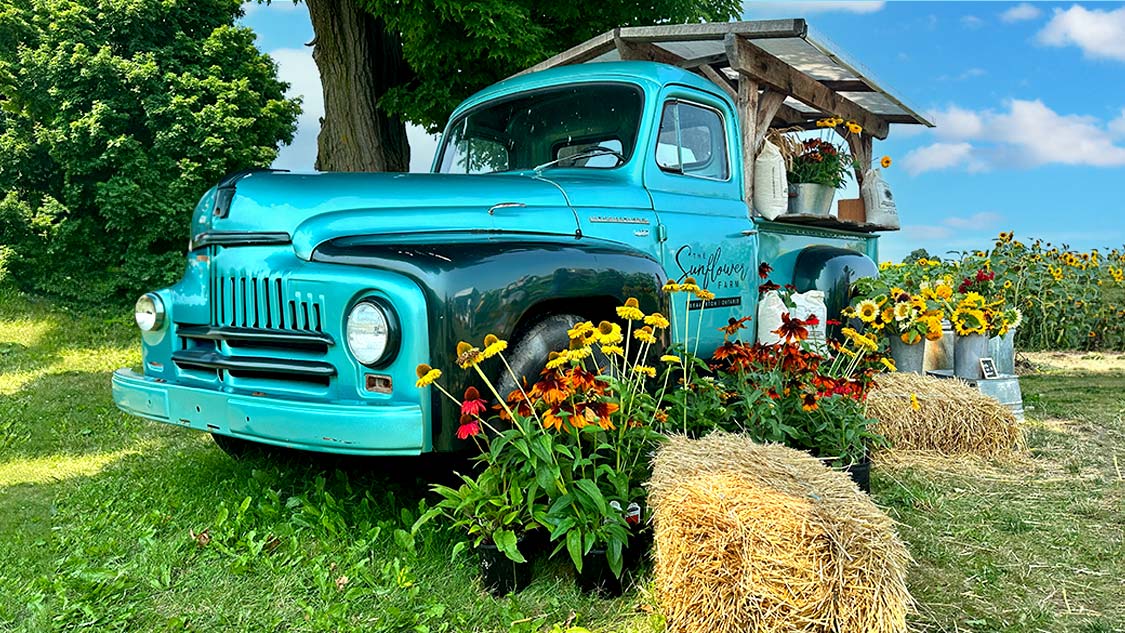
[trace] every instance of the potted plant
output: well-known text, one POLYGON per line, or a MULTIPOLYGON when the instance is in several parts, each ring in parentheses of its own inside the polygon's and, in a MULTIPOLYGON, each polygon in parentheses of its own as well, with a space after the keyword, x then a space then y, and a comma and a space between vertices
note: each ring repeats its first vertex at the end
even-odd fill
POLYGON ((943 313, 938 295, 952 295, 952 289, 947 285, 940 283, 935 286, 926 283, 922 292, 911 292, 898 285, 894 285, 885 277, 860 279, 854 286, 855 298, 846 315, 859 319, 866 331, 888 337, 891 355, 898 371, 919 374, 923 373, 926 340, 934 341, 943 337, 943 313))
POLYGON ((853 160, 850 154, 833 144, 816 138, 797 143, 796 150, 789 156, 787 177, 789 185, 789 214, 800 215, 829 216, 836 189, 843 187, 852 167, 853 160))

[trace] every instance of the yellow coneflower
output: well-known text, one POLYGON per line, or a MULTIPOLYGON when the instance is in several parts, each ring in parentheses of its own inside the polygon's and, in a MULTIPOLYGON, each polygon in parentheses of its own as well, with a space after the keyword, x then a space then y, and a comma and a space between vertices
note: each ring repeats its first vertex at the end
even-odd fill
POLYGON ((641 328, 640 328, 633 332, 633 337, 644 343, 655 344, 657 340, 653 333, 653 328, 647 325, 641 328))
POLYGON ((699 299, 703 301, 709 301, 715 299, 716 295, 712 292, 705 289, 701 289, 695 292, 695 296, 699 299))
POLYGON ((624 350, 621 346, 617 345, 609 344, 611 345, 604 345, 601 347, 601 351, 606 354, 620 356, 624 356, 624 350))
POLYGON ((507 342, 498 338, 495 334, 488 334, 484 339, 484 343, 485 347, 482 353, 484 359, 490 358, 507 349, 507 342))
POLYGON ((596 329, 590 321, 585 321, 577 324, 567 332, 568 336, 571 340, 584 340, 587 334, 592 332, 596 329))
POLYGON ((622 342, 624 338, 622 332, 621 326, 617 324, 606 321, 601 321, 598 326, 598 333, 600 337, 600 341, 603 345, 613 345, 622 342))
POLYGON ((682 289, 681 285, 670 279, 665 282, 662 288, 662 291, 669 294, 673 293, 680 292, 682 289))
POLYGON ((484 358, 480 349, 471 345, 466 342, 462 341, 457 344, 456 350, 457 352, 457 363, 461 368, 466 369, 478 365, 484 358))
POLYGON ((632 371, 639 373, 644 374, 651 378, 654 378, 656 374, 656 370, 654 367, 641 365, 636 365, 632 367, 632 371))
POLYGON ((682 291, 694 293, 699 291, 700 289, 694 277, 689 276, 684 279, 684 283, 680 285, 682 291))
POLYGON ((665 354, 660 357, 661 362, 676 364, 680 364, 683 360, 681 358, 675 355, 669 354, 665 354))
POLYGON ((416 384, 417 388, 421 388, 429 386, 442 376, 441 370, 433 368, 427 364, 419 364, 416 369, 416 373, 418 377, 416 384))
POLYGON ((921 409, 920 401, 915 393, 911 393, 911 404, 912 408, 916 411, 920 411, 921 409))
POLYGON ((631 297, 626 300, 624 305, 616 308, 616 312, 618 316, 624 319, 632 321, 642 320, 645 315, 639 308, 639 303, 636 298, 631 297))
POLYGON ((546 366, 547 369, 556 369, 563 366, 570 360, 569 356, 569 352, 550 352, 546 366))
POLYGON ((884 357, 879 360, 887 370, 891 372, 896 372, 897 368, 894 362, 890 358, 884 357))
POLYGON ((644 322, 656 329, 663 329, 669 327, 670 323, 661 313, 654 313, 644 318, 644 322))

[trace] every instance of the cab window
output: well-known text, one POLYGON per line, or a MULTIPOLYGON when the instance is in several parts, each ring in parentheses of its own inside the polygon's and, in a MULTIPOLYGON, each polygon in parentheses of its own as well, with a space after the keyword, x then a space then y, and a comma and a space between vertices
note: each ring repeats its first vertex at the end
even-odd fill
POLYGON ((656 160, 659 167, 667 172, 718 180, 727 180, 729 176, 726 136, 722 116, 715 109, 680 101, 669 101, 664 107, 657 141, 656 160))

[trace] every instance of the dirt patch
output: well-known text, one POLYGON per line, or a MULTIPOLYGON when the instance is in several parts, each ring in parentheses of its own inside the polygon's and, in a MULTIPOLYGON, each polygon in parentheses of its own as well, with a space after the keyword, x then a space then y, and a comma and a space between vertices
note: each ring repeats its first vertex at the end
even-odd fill
POLYGON ((1026 359, 1033 368, 1020 373, 1034 373, 1052 371, 1108 373, 1125 372, 1125 353, 1105 352, 1021 352, 1019 356, 1026 359))

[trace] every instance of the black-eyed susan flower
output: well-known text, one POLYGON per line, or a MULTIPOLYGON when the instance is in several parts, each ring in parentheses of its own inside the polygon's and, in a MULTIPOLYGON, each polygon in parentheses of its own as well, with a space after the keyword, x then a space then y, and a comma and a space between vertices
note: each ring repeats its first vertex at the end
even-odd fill
POLYGON ((428 387, 441 377, 442 373, 440 369, 433 368, 427 364, 419 364, 416 369, 416 373, 418 377, 416 384, 418 388, 428 387))
POLYGON ((669 327, 670 324, 667 318, 658 312, 647 316, 644 319, 644 323, 651 326, 656 329, 663 329, 669 327))
POLYGON ((632 321, 642 320, 645 315, 639 308, 639 303, 636 298, 630 297, 625 302, 625 304, 616 308, 616 312, 618 316, 624 319, 632 321))
POLYGON ((890 156, 885 155, 881 158, 880 163, 881 167, 885 169, 889 168, 892 164, 892 160, 890 156))
POLYGON ((846 124, 847 130, 853 134, 858 134, 862 133, 863 129, 859 124, 853 121, 848 121, 846 124))
POLYGON ((480 349, 466 342, 462 341, 457 344, 457 357, 456 362, 461 368, 466 369, 477 366, 484 358, 480 349))

